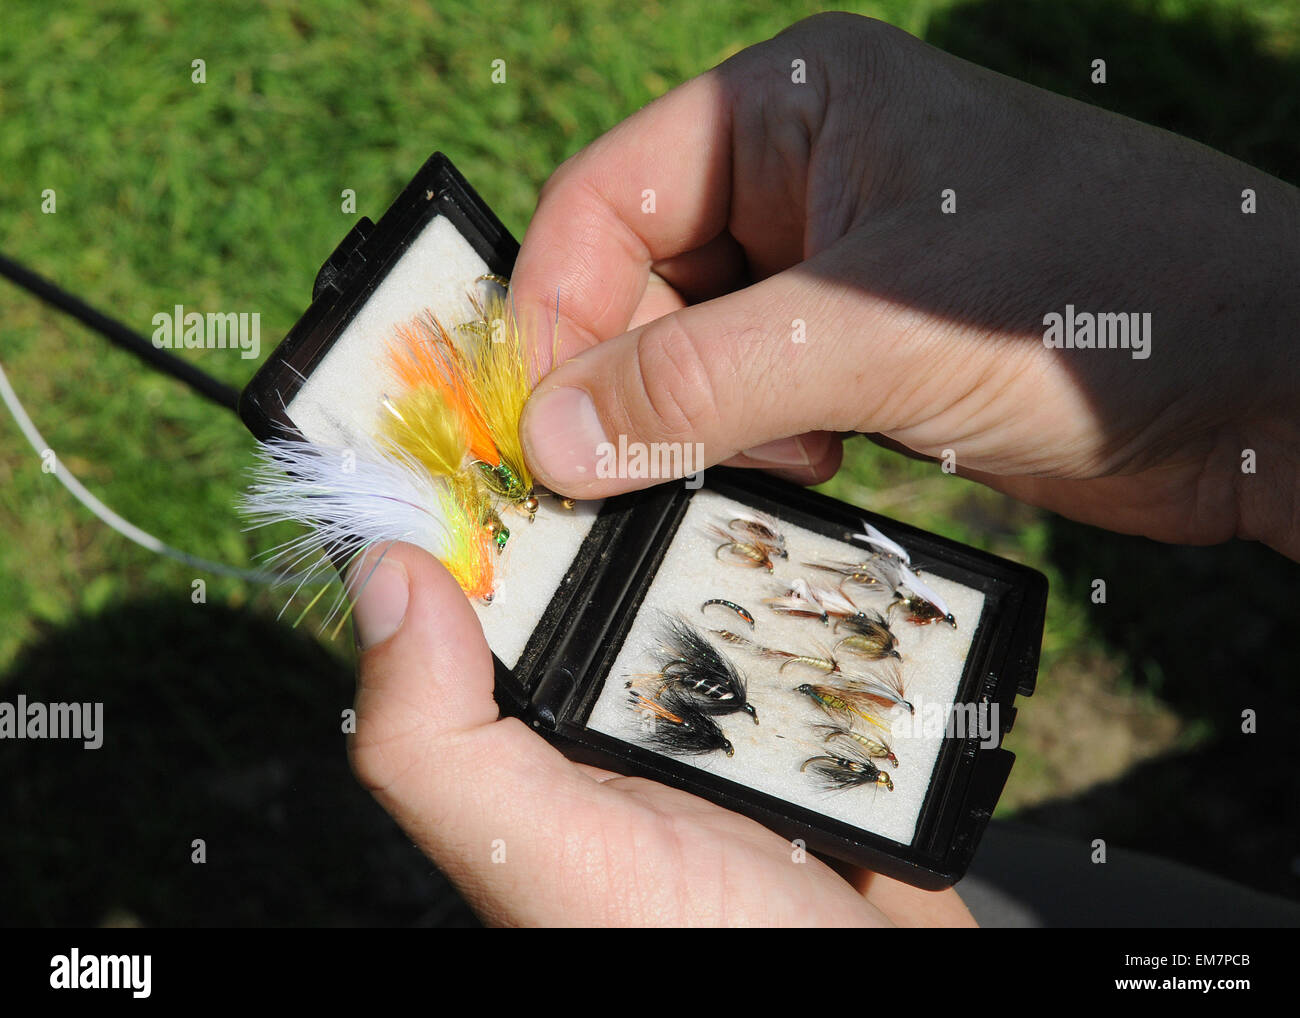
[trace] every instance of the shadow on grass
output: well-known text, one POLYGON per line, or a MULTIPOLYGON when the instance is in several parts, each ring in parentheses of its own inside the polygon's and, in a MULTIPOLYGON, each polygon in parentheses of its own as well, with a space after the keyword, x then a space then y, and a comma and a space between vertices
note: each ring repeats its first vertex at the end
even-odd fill
POLYGON ((1150 0, 1087 0, 1061 4, 1050 0, 989 0, 959 5, 932 16, 925 40, 958 56, 1020 80, 1189 137, 1295 184, 1300 178, 1300 60, 1275 51, 1247 6, 1234 7, 1197 0, 1187 0, 1179 17, 1165 15, 1171 5, 1150 0), (1107 83, 1094 86, 1089 78, 1093 59, 1106 60, 1107 83))
POLYGON ((1196 749, 1146 762, 1119 779, 1074 798, 1019 812, 1016 819, 1087 838, 1102 837, 1121 845, 1195 865, 1264 891, 1300 897, 1300 874, 1296 871, 1297 789, 1295 734, 1300 723, 1295 661, 1300 652, 1295 621, 1295 593, 1300 587, 1300 567, 1263 547, 1238 541, 1212 548, 1182 548, 1107 533, 1061 520, 1053 524, 1051 554, 1064 574, 1068 597, 1087 604, 1094 578, 1105 580, 1107 600, 1092 609, 1093 630, 1128 663, 1133 687, 1168 704, 1201 737, 1196 749), (1256 732, 1243 732, 1245 711, 1253 712, 1256 732))
POLYGON ((186 591, 170 598, 127 604, 52 632, 28 647, 10 673, 0 700, 103 703, 103 747, 93 751, 68 742, 0 740, 0 815, 6 819, 0 837, 0 914, 5 924, 87 926, 136 921, 149 926, 368 925, 469 925, 476 920, 442 877, 358 785, 347 764, 340 714, 353 700, 351 673, 308 638, 270 620, 212 605, 192 606, 186 591), (205 840, 207 863, 191 863, 192 840, 205 840))
MULTIPOLYGON (((1300 897, 1295 835, 1298 826, 1294 731, 1300 723, 1295 677, 1300 651, 1295 608, 1300 568, 1261 547, 1239 542, 1213 548, 1176 548, 1057 520, 1050 553, 1064 574, 1068 597, 1088 604, 1094 577, 1106 580, 1108 601, 1092 612, 1094 630, 1130 664, 1135 687, 1165 702, 1204 736, 1198 749, 1143 764, 1123 778, 1081 796, 1018 813, 1017 819, 1082 837, 1106 837, 1119 844, 1193 864, 1263 890, 1300 897), (1242 710, 1257 712, 1258 735, 1242 734, 1242 710)), ((1239 12, 1190 1, 1177 19, 1159 15, 1155 4, 1108 1, 1078 4, 998 0, 957 6, 933 18, 926 39, 949 52, 1022 80, 1188 136, 1294 183, 1300 178, 1300 62, 1272 51, 1259 29, 1239 12), (1095 57, 1107 60, 1108 84, 1092 86, 1086 73, 1095 57)))

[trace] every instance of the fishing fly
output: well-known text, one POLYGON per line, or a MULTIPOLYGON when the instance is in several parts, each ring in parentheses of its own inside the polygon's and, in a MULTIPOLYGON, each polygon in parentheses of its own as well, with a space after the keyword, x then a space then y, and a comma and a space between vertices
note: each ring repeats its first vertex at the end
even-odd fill
POLYGON ((652 698, 634 690, 629 695, 629 705, 640 713, 646 722, 647 741, 656 747, 671 754, 700 755, 722 750, 728 757, 734 756, 734 747, 714 720, 701 709, 697 701, 679 687, 669 686, 652 698))
POLYGON ((761 546, 769 555, 784 559, 788 557, 785 538, 779 529, 776 521, 768 515, 756 512, 740 512, 728 522, 728 530, 748 542, 761 546))
POLYGON ((755 620, 752 614, 742 606, 726 599, 714 598, 704 602, 701 607, 702 614, 711 606, 720 606, 730 610, 743 620, 748 623, 752 630, 755 626, 755 620))
POLYGON ((943 620, 956 629, 956 620, 941 596, 922 580, 915 570, 892 554, 877 553, 858 563, 831 562, 806 563, 809 567, 834 573, 841 577, 840 592, 847 583, 875 586, 891 591, 894 597, 889 608, 902 607, 907 611, 906 620, 920 626, 943 620))
MULTIPOLYGON (((475 317, 453 333, 429 311, 395 328, 385 347, 384 362, 391 386, 380 398, 375 433, 355 435, 347 451, 305 441, 275 440, 262 445, 253 483, 241 506, 255 527, 288 520, 307 526, 310 532, 273 550, 273 561, 294 570, 311 561, 308 579, 315 579, 331 562, 343 569, 370 548, 407 540, 433 550, 470 598, 490 603, 496 580, 492 553, 501 554, 512 536, 500 512, 507 507, 534 519, 539 503, 519 438, 519 418, 531 387, 531 347, 522 333, 505 290, 484 300, 468 294, 475 317)), ((501 287, 509 284, 498 276, 482 278, 501 287)), ((341 608, 342 596, 329 617, 341 608)))
POLYGON ((848 618, 860 614, 861 610, 847 595, 838 590, 811 584, 801 579, 796 579, 792 584, 792 590, 804 593, 822 607, 828 619, 832 617, 839 619, 848 618))
POLYGON ((927 585, 907 565, 899 565, 902 576, 902 584, 895 589, 895 600, 890 607, 901 606, 907 611, 907 621, 920 625, 927 625, 937 621, 944 621, 954 629, 958 628, 956 620, 941 597, 927 585))
POLYGON ((707 631, 713 635, 729 643, 740 646, 751 647, 755 647, 751 640, 741 634, 736 633, 730 630, 712 628, 707 631))
POLYGON ((756 540, 742 540, 729 531, 715 525, 709 525, 708 532, 721 542, 715 550, 715 559, 750 568, 764 568, 769 572, 775 570, 770 546, 756 540))
POLYGON ((886 536, 878 529, 864 520, 862 524, 865 532, 861 534, 852 534, 852 539, 865 542, 876 548, 878 552, 891 556, 903 563, 910 564, 910 555, 901 545, 886 536))
POLYGON ((829 716, 851 722, 854 716, 887 733, 891 728, 881 715, 881 706, 878 700, 853 691, 831 686, 812 684, 802 684, 793 690, 806 696, 829 716))
POLYGON ((738 668, 695 628, 679 618, 669 618, 656 656, 660 667, 659 677, 661 688, 677 687, 694 699, 698 708, 708 715, 723 715, 739 712, 748 713, 757 725, 759 720, 756 709, 749 701, 747 681, 738 668))
POLYGON ((829 791, 837 791, 868 785, 881 785, 891 792, 895 789, 892 779, 888 773, 877 766, 867 754, 866 750, 855 742, 842 742, 837 745, 837 752, 812 757, 806 760, 800 768, 801 773, 810 769, 829 791))
MULTIPOLYGON (((418 458, 436 476, 458 476, 467 470, 493 494, 532 519, 539 508, 518 431, 519 418, 530 389, 528 364, 512 308, 501 298, 491 298, 486 306, 470 295, 478 318, 458 333, 468 340, 458 344, 436 316, 426 312, 398 330, 388 349, 390 373, 403 390, 397 396, 384 399, 391 416, 385 423, 389 442, 418 458)), ((471 479, 460 478, 456 486, 463 497, 477 498, 471 479)))
POLYGON ((897 638, 890 628, 887 619, 877 611, 866 609, 838 620, 835 627, 837 631, 842 627, 850 630, 850 635, 839 641, 833 649, 837 652, 842 648, 873 661, 888 658, 902 658, 897 649, 897 638))
POLYGON ((809 667, 827 674, 833 674, 842 671, 839 662, 824 648, 819 648, 821 654, 803 654, 775 648, 759 647, 758 651, 762 656, 783 660, 777 671, 784 672, 789 665, 796 665, 809 667))
POLYGON ((871 700, 887 710, 897 706, 905 707, 910 715, 916 713, 913 704, 907 699, 902 678, 902 671, 900 663, 894 660, 880 662, 881 672, 872 674, 854 673, 842 673, 842 684, 841 692, 846 695, 855 694, 871 700))
POLYGON ((824 742, 846 741, 857 745, 873 760, 887 760, 895 769, 900 764, 891 746, 883 737, 875 738, 836 724, 821 724, 814 726, 814 730, 824 733, 824 742))
POLYGON ((847 671, 839 659, 823 648, 820 654, 803 654, 772 648, 759 647, 757 652, 766 657, 783 659, 777 671, 782 672, 790 665, 805 666, 839 678, 841 685, 816 687, 837 695, 849 703, 867 701, 884 710, 899 706, 905 707, 909 713, 914 713, 914 707, 905 697, 901 669, 897 660, 887 659, 881 662, 893 667, 885 667, 882 675, 868 674, 847 671))
POLYGON ((790 584, 785 593, 778 597, 768 598, 763 601, 774 612, 783 615, 818 619, 824 624, 829 624, 829 614, 820 601, 814 596, 806 582, 801 579, 796 579, 790 584))
MULTIPOLYGON (((277 440, 260 445, 251 485, 241 500, 241 509, 253 529, 289 520, 307 527, 305 533, 272 549, 267 555, 276 570, 302 578, 288 602, 334 564, 343 570, 370 549, 404 541, 426 546, 441 560, 469 597, 485 602, 492 600, 494 582, 493 545, 488 533, 471 518, 444 479, 432 477, 414 457, 364 441, 347 450, 301 441, 277 440)), ((317 602, 326 589, 324 585, 299 616, 295 626, 317 602)), ((339 611, 344 597, 340 595, 326 623, 339 611)))
POLYGON ((407 455, 418 462, 433 476, 445 480, 469 516, 485 529, 500 552, 511 535, 492 503, 492 497, 479 475, 468 467, 465 461, 470 454, 465 418, 449 412, 433 395, 427 387, 418 387, 396 400, 386 396, 380 402, 386 413, 383 419, 382 431, 386 447, 398 455, 407 455))
POLYGON ((530 367, 527 358, 527 350, 511 300, 498 291, 484 303, 470 296, 478 318, 468 331, 477 337, 466 358, 471 385, 478 399, 482 416, 498 453, 498 464, 484 471, 489 487, 517 506, 532 519, 538 508, 533 479, 525 460, 519 428, 520 419, 531 390, 530 367))
POLYGON ((901 563, 896 561, 891 556, 873 555, 858 563, 834 562, 823 562, 805 563, 808 567, 834 573, 841 577, 839 585, 841 595, 845 583, 854 583, 867 586, 877 586, 890 591, 896 590, 902 583, 901 563))

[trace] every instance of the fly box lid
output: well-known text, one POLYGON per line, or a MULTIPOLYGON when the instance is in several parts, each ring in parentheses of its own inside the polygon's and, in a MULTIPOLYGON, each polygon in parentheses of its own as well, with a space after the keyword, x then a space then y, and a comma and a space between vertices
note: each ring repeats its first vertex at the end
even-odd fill
MULTIPOLYGON (((475 606, 496 662, 496 696, 501 712, 519 717, 574 760, 676 786, 755 820, 804 847, 928 888, 946 887, 963 875, 1010 771, 1013 755, 1000 746, 1015 717, 1015 697, 1033 693, 1045 610, 1047 582, 1039 572, 756 472, 710 467, 681 480, 570 509, 545 496, 531 522, 507 505, 500 511, 511 533, 495 563, 493 597, 475 606)), ((291 439, 339 449, 365 445, 380 426, 382 406, 396 383, 384 357, 396 329, 428 313, 450 328, 475 326, 474 290, 485 276, 509 277, 519 245, 443 154, 435 153, 376 224, 361 218, 326 261, 316 280, 311 304, 241 395, 240 417, 262 441, 291 439)))

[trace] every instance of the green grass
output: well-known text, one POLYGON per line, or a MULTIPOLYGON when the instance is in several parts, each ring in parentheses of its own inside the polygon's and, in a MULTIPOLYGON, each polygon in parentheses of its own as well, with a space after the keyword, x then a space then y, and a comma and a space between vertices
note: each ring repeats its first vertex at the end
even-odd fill
MULTIPOLYGON (((291 3, 57 5, 10 0, 0 35, 0 226, 3 250, 145 333, 154 314, 172 307, 260 311, 264 355, 304 308, 317 267, 356 218, 340 211, 341 190, 355 189, 358 213, 376 217, 433 149, 445 150, 517 235, 522 235, 540 185, 560 161, 671 86, 818 9, 813 3, 562 2, 543 5, 291 3), (507 60, 508 84, 490 82, 491 61, 507 60), (44 189, 57 192, 57 214, 40 212, 44 189), (206 85, 190 81, 193 60, 206 61, 206 85)), ((1232 711, 1215 704, 1216 681, 1194 653, 1200 630, 1173 616, 1194 592, 1208 613, 1251 613, 1234 656, 1209 655, 1274 698, 1279 678, 1294 675, 1295 643, 1283 627, 1297 572, 1252 548, 1188 553, 1169 564, 1163 550, 1073 527, 926 465, 856 442, 832 493, 1038 567, 1053 581, 1040 688, 1011 738, 1021 756, 1003 811, 1025 811, 1121 780, 1131 766, 1172 754, 1213 753, 1232 728, 1232 711), (1085 598, 1098 561, 1122 576, 1133 561, 1173 575, 1154 589, 1138 574, 1106 619, 1085 598)), ((897 0, 848 7, 886 19, 972 60, 1191 135, 1294 180, 1300 162, 1300 9, 1290 2, 908 3, 897 0), (1108 57, 1112 85, 1097 91, 1078 69, 1099 53, 1108 57)), ((232 507, 253 448, 240 423, 3 282, 0 359, 49 444, 96 494, 130 520, 189 553, 248 567, 269 538, 245 534, 232 507)), ((207 607, 189 601, 195 571, 146 553, 99 525, 46 473, 13 426, 0 422, 0 683, 16 687, 32 676, 32 655, 106 622, 140 627, 144 643, 164 650, 177 629, 173 609, 222 620, 224 666, 280 683, 265 654, 266 626, 231 624, 231 617, 271 618, 277 598, 237 580, 208 578, 207 607)), ((1277 890, 1296 890, 1265 837, 1259 867, 1234 856, 1216 867, 1277 890)), ((237 387, 255 367, 231 351, 186 351, 181 355, 237 387)), ((107 688, 128 681, 112 653, 69 661, 107 688)), ((347 670, 351 649, 330 644, 320 666, 347 670)), ((1160 849, 1157 833, 1135 825, 1133 842, 1160 849)), ((67 916, 55 906, 29 914, 67 916)))
MULTIPOLYGON (((146 333, 154 313, 173 307, 259 311, 267 349, 305 307, 316 270, 356 217, 341 212, 341 191, 355 190, 358 213, 376 217, 434 148, 446 150, 517 235, 521 235, 541 184, 559 161, 670 86, 815 9, 807 3, 721 19, 698 7, 653 6, 633 14, 612 3, 490 9, 471 3, 440 4, 435 11, 407 4, 190 5, 165 13, 155 4, 73 5, 56 12, 39 3, 8 4, 0 47, 1 205, 5 251, 146 333), (491 61, 507 60, 507 86, 490 83, 491 61), (55 215, 41 214, 41 195, 49 187, 58 195, 55 215), (194 59, 206 61, 206 85, 190 81, 194 59)), ((5 284, 2 361, 44 436, 69 467, 108 504, 161 539, 192 553, 246 566, 259 543, 241 534, 231 503, 252 449, 241 425, 5 284)), ((0 528, 19 537, 0 550, 0 669, 32 635, 37 621, 60 624, 110 602, 166 587, 188 592, 188 571, 125 544, 86 516, 39 466, 13 429, 0 430, 0 528)), ((184 356, 233 385, 243 385, 255 366, 231 351, 188 351, 184 356)), ((208 597, 234 606, 267 598, 237 581, 212 581, 208 597)))

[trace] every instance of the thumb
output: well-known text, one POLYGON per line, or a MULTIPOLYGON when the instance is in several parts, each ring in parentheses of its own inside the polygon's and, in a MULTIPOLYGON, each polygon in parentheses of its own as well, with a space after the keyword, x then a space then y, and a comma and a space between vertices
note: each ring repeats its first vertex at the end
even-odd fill
POLYGON ((360 651, 355 734, 349 739, 349 756, 360 781, 479 909, 490 909, 490 902, 509 896, 507 885, 526 868, 493 866, 493 845, 509 839, 514 859, 523 861, 536 851, 535 824, 562 824, 548 813, 576 779, 574 771, 559 753, 517 721, 500 719, 493 697, 493 662, 477 617, 455 581, 432 555, 412 545, 398 544, 373 551, 350 571, 348 578, 360 651))
POLYGON ((854 430, 863 416, 860 393, 853 393, 853 372, 846 372, 842 352, 861 331, 847 312, 820 296, 808 274, 792 270, 733 294, 673 312, 577 354, 541 380, 523 412, 521 434, 529 466, 548 488, 573 497, 600 498, 721 463, 772 468, 804 484, 824 480, 839 466, 839 440, 832 432, 854 430))
POLYGON ((426 851, 434 850, 438 832, 422 830, 427 817, 446 809, 445 801, 472 765, 462 747, 478 740, 498 716, 492 699, 492 658, 474 612, 454 580, 431 554, 415 546, 400 544, 374 549, 348 572, 347 586, 354 602, 353 615, 359 652, 355 734, 349 739, 349 755, 358 778, 426 851))

